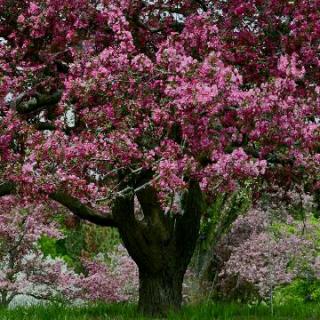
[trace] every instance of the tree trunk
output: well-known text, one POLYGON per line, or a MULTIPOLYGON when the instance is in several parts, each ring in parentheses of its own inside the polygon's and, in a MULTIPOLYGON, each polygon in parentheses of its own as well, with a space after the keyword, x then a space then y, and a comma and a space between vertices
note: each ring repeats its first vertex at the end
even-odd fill
POLYGON ((10 302, 7 298, 8 295, 6 291, 2 291, 1 293, 0 291, 0 308, 7 308, 10 302))
POLYGON ((166 316, 169 310, 177 310, 181 307, 182 299, 182 286, 183 278, 195 248, 200 226, 200 218, 203 211, 203 204, 201 191, 198 184, 190 181, 188 191, 181 195, 181 214, 164 214, 158 201, 156 191, 151 187, 144 188, 137 195, 144 217, 142 221, 135 218, 133 197, 123 197, 116 200, 113 209, 113 216, 115 217, 119 232, 125 247, 138 266, 140 282, 139 295, 139 309, 144 315, 153 316, 166 316))
POLYGON ((182 289, 183 275, 175 273, 171 273, 165 270, 163 272, 152 274, 140 270, 139 281, 140 279, 139 298, 139 303, 138 307, 140 312, 152 316, 166 316, 170 310, 176 311, 180 308, 182 301, 182 289))

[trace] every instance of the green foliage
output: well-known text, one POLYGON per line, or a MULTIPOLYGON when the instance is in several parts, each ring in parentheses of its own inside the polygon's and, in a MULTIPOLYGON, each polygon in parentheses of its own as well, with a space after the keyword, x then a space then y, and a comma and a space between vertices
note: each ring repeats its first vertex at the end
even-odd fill
POLYGON ((46 256, 50 256, 54 258, 59 257, 63 259, 67 264, 78 272, 84 272, 80 257, 88 258, 92 258, 101 253, 106 254, 114 250, 114 249, 120 242, 120 238, 118 233, 115 229, 98 227, 94 225, 78 222, 77 224, 71 227, 64 227, 63 232, 65 236, 61 239, 55 239, 44 236, 40 239, 39 244, 42 251, 46 256))
POLYGON ((295 205, 291 205, 291 207, 289 211, 292 217, 297 220, 303 221, 306 217, 306 211, 304 209, 302 204, 297 204, 295 205))
POLYGON ((41 236, 43 237, 39 240, 39 244, 41 249, 45 256, 52 256, 50 257, 55 258, 59 257, 63 259, 69 266, 73 266, 73 260, 69 254, 68 253, 65 246, 65 239, 59 239, 59 240, 45 236, 41 236))
POLYGON ((315 207, 314 205, 313 211, 314 217, 318 219, 320 218, 320 190, 318 189, 319 190, 315 190, 314 197, 315 207))
POLYGON ((222 234, 225 234, 229 229, 232 224, 236 219, 240 215, 245 213, 249 209, 251 205, 252 191, 252 181, 247 181, 238 191, 231 194, 222 193, 218 193, 215 200, 212 204, 208 209, 207 218, 202 220, 201 232, 205 239, 202 244, 202 246, 206 247, 202 249, 208 248, 220 238, 222 234))
POLYGON ((214 272, 211 272, 212 267, 214 270, 216 261, 212 257, 212 252, 214 252, 214 247, 225 234, 229 231, 232 224, 237 218, 240 215, 248 211, 252 203, 252 197, 253 181, 247 180, 236 192, 230 193, 217 193, 215 200, 207 210, 207 215, 202 220, 200 234, 200 236, 191 265, 196 272, 201 275, 201 281, 211 281, 215 276, 214 272))
MULTIPOLYGON (((299 261, 301 273, 299 278, 293 280, 290 284, 278 288, 275 292, 274 299, 277 304, 299 303, 320 303, 320 280, 315 276, 313 271, 307 260, 305 261, 299 261)), ((301 218, 304 222, 305 227, 302 231, 298 226, 301 225, 301 221, 295 220, 291 225, 281 222, 272 225, 272 231, 275 233, 282 233, 293 234, 298 236, 303 232, 304 238, 313 242, 315 251, 313 253, 314 257, 320 255, 319 247, 320 249, 320 227, 318 218, 313 214, 303 211, 300 207, 295 207, 293 212, 296 214, 295 217, 297 219, 301 218)))
POLYGON ((300 303, 315 303, 320 304, 320 280, 315 278, 309 279, 297 279, 293 281, 288 285, 278 289, 275 293, 274 299, 277 304, 300 303))

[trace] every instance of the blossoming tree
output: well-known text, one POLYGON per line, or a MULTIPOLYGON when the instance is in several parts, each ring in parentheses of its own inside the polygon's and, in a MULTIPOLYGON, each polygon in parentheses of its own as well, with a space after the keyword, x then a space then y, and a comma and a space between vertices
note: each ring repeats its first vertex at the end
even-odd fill
POLYGON ((289 29, 285 37, 277 36, 278 42, 268 32, 271 22, 265 21, 265 1, 236 2, 193 0, 177 1, 83 0, 75 1, 53 0, 16 1, 0 0, 0 135, 0 195, 16 192, 29 201, 39 202, 49 198, 63 205, 80 218, 99 225, 117 228, 129 253, 138 265, 140 276, 139 310, 149 314, 165 313, 169 308, 180 308, 183 276, 193 253, 205 204, 220 189, 226 191, 235 189, 239 180, 263 178, 266 182, 283 185, 287 188, 304 182, 312 191, 319 178, 319 87, 316 75, 319 69, 317 12, 306 0, 294 8, 286 1, 280 6, 267 6, 268 17, 275 17, 289 29), (255 68, 263 71, 250 78, 247 59, 255 59, 255 68), (309 16, 315 28, 306 28, 299 17, 309 16), (303 59, 306 49, 313 64, 303 59), (272 48, 271 58, 265 43, 272 48), (253 49, 258 56, 250 54, 253 49))

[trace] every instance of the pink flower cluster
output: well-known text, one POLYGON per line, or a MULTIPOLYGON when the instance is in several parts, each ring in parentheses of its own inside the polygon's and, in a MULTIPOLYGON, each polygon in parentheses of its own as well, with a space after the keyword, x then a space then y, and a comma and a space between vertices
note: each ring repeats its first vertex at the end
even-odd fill
POLYGON ((236 189, 240 180, 262 177, 269 183, 303 183, 311 177, 317 179, 317 149, 319 145, 319 113, 318 76, 319 62, 316 58, 315 40, 319 30, 314 5, 304 1, 295 8, 289 4, 259 6, 254 2, 216 1, 211 11, 197 10, 183 1, 180 8, 182 29, 177 31, 172 21, 171 10, 177 10, 173 1, 165 8, 158 2, 141 7, 128 1, 104 1, 98 6, 87 0, 77 2, 36 0, 25 5, 1 3, 1 12, 7 12, 19 25, 15 31, 5 19, 2 28, 6 41, 0 45, 0 63, 5 72, 0 85, 1 131, 0 145, 1 165, 4 177, 19 183, 22 193, 35 195, 61 188, 66 189, 75 196, 94 205, 98 198, 112 198, 120 191, 117 170, 129 173, 153 170, 152 184, 158 187, 163 199, 170 199, 172 192, 180 192, 188 179, 196 179, 201 183, 204 191, 212 192, 218 184, 225 190, 236 189), (22 118, 13 105, 35 101, 43 94, 52 94, 61 90, 62 97, 53 110, 43 108, 22 118), (281 55, 279 44, 265 32, 268 28, 288 31, 280 37, 281 55), (38 121, 47 121, 55 127, 51 132, 35 130, 38 121), (300 16, 308 16, 314 32, 308 31, 300 16), (247 16, 251 18, 254 32, 245 28, 247 16), (275 26, 271 26, 265 16, 271 16, 275 26), (305 63, 304 55, 313 67, 305 63), (157 19, 156 11, 163 19, 157 19), (7 102, 10 95, 13 102, 7 102))

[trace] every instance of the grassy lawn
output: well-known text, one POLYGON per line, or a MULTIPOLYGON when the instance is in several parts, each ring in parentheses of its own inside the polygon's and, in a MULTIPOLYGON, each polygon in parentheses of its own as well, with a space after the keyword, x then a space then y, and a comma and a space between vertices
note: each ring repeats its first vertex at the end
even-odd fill
MULTIPOLYGON (((274 309, 274 316, 272 316, 268 307, 264 306, 251 307, 246 305, 232 304, 211 304, 205 304, 193 306, 185 306, 180 314, 173 314, 169 315, 168 319, 186 319, 191 320, 202 319, 219 319, 223 320, 236 319, 242 320, 246 319, 251 320, 257 319, 262 320, 266 319, 283 320, 297 319, 306 320, 316 320, 320 319, 320 305, 311 304, 307 305, 298 305, 294 304, 285 306, 276 306, 274 309)), ((0 320, 85 320, 124 319, 148 319, 142 317, 137 314, 135 305, 123 304, 112 304, 108 305, 102 304, 97 305, 92 305, 85 307, 68 307, 53 305, 18 308, 11 310, 0 310, 0 320)))

